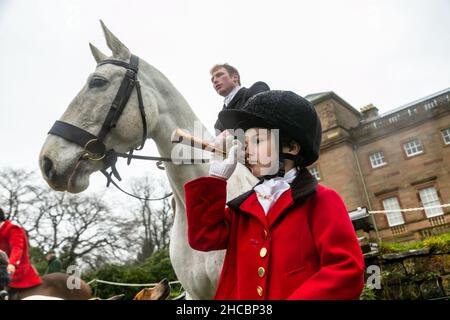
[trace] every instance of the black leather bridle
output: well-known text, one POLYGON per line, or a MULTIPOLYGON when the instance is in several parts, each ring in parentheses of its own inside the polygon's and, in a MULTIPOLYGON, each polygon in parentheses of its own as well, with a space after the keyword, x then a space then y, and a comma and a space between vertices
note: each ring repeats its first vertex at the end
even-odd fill
POLYGON ((83 129, 68 123, 61 121, 56 121, 48 133, 58 136, 78 145, 84 149, 84 153, 79 160, 86 159, 96 161, 105 161, 105 166, 101 171, 107 179, 107 187, 111 183, 123 192, 129 195, 142 200, 159 200, 169 197, 172 193, 161 198, 155 199, 141 198, 125 191, 118 186, 112 178, 113 174, 120 182, 121 178, 116 167, 116 162, 118 157, 128 158, 127 164, 130 164, 132 158, 137 159, 158 161, 157 166, 161 169, 161 161, 168 162, 173 161, 169 158, 146 156, 139 156, 133 155, 133 151, 143 149, 147 136, 147 124, 139 80, 137 78, 139 58, 132 54, 129 63, 118 60, 108 59, 99 62, 96 67, 107 64, 112 64, 126 68, 126 72, 118 91, 110 107, 104 122, 97 136, 83 129), (140 145, 126 153, 119 153, 112 149, 107 150, 104 140, 107 135, 116 125, 135 87, 136 89, 143 128, 142 139, 140 145), (112 172, 106 172, 110 166, 112 172))

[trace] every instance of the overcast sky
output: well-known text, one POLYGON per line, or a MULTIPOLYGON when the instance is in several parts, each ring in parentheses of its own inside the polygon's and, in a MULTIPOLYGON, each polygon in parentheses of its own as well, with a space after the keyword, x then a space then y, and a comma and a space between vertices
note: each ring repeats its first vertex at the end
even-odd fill
MULTIPOLYGON (((101 18, 112 32, 133 52, 163 72, 188 101, 197 115, 211 131, 217 115, 222 105, 222 99, 213 90, 210 81, 209 68, 216 63, 228 62, 240 70, 243 85, 248 86, 259 80, 267 82, 272 89, 292 90, 304 96, 316 92, 333 91, 357 109, 372 103, 384 112, 449 87, 450 83, 450 0, 388 0, 366 1, 359 0, 271 1, 217 1, 213 0, 171 1, 70 1, 44 0, 40 1, 0 0, 0 145, 1 149, 0 168, 8 166, 38 170, 38 154, 50 127, 61 115, 96 66, 87 43, 92 42, 104 52, 108 52, 99 22, 101 18)), ((138 176, 153 170, 153 164, 135 164, 132 170, 125 171, 124 176, 138 176)), ((103 185, 101 174, 97 174, 92 189, 103 185)), ((154 153, 154 147, 149 146, 146 153, 154 153)))

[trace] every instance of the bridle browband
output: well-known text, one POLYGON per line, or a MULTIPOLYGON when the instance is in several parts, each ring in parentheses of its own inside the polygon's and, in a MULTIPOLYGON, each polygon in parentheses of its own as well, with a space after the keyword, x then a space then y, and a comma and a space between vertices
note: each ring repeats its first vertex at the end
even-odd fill
POLYGON ((107 64, 112 64, 126 68, 126 72, 118 91, 110 107, 100 131, 97 136, 94 135, 85 130, 71 124, 61 121, 56 121, 49 133, 59 136, 82 147, 88 154, 90 160, 101 160, 107 156, 106 147, 103 141, 111 129, 115 127, 132 93, 135 86, 136 88, 143 127, 143 132, 141 144, 136 150, 141 150, 144 146, 147 135, 147 126, 146 119, 140 87, 140 84, 137 78, 139 59, 136 55, 131 55, 130 64, 119 60, 106 59, 98 63, 97 67, 107 64))
POLYGON ((107 188, 111 183, 123 192, 141 200, 162 200, 173 194, 171 193, 161 198, 153 199, 139 197, 127 192, 120 188, 112 178, 112 174, 121 182, 121 178, 116 168, 116 162, 118 157, 128 158, 127 163, 129 165, 132 159, 136 159, 157 161, 158 168, 163 169, 160 162, 172 162, 172 159, 168 158, 147 156, 139 156, 133 155, 133 150, 142 150, 144 146, 147 136, 147 124, 139 80, 137 78, 139 58, 132 54, 129 63, 123 61, 110 59, 103 60, 98 63, 97 67, 108 63, 126 68, 126 72, 118 91, 111 105, 98 135, 95 135, 83 129, 71 124, 61 121, 56 121, 48 133, 61 137, 80 146, 85 151, 78 161, 82 160, 105 161, 105 166, 101 171, 107 179, 107 188), (112 149, 107 150, 105 145, 104 140, 107 135, 116 125, 131 95, 134 88, 136 88, 138 103, 142 121, 143 129, 142 140, 140 145, 130 150, 129 153, 119 153, 112 149), (111 172, 106 171, 111 166, 111 172))

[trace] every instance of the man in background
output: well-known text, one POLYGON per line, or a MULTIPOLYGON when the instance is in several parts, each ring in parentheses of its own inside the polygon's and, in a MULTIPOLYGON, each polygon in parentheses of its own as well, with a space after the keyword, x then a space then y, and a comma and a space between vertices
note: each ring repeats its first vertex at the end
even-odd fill
POLYGON ((45 258, 48 263, 47 270, 46 268, 45 274, 55 273, 59 272, 62 272, 62 265, 61 261, 57 258, 54 252, 55 251, 49 251, 45 256, 45 258))
MULTIPOLYGON (((228 109, 241 109, 247 101, 251 97, 258 93, 271 90, 266 83, 260 81, 253 84, 250 88, 241 87, 240 75, 237 69, 226 63, 224 64, 217 64, 213 66, 210 72, 212 77, 211 80, 214 88, 217 93, 224 98, 223 110, 228 109)), ((216 135, 225 130, 225 129, 218 119, 214 127, 216 130, 216 135)))

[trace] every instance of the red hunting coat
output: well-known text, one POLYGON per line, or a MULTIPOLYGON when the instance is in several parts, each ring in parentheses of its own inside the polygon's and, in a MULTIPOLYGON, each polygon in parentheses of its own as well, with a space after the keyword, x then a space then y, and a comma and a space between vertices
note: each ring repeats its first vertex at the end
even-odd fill
POLYGON ((22 228, 13 224, 7 219, 0 228, 0 249, 6 252, 9 258, 9 263, 15 265, 16 269, 13 275, 12 280, 8 285, 13 288, 25 288, 35 286, 42 283, 40 278, 30 263, 28 256, 28 240, 22 228))
POLYGON ((213 177, 202 177, 184 184, 185 191, 188 226, 188 237, 191 247, 197 250, 204 251, 227 249, 215 299, 312 299, 316 300, 335 299, 358 299, 363 289, 364 277, 364 263, 362 253, 346 208, 341 198, 336 192, 317 183, 307 170, 302 169, 288 191, 284 192, 270 210, 266 216, 253 190, 248 192, 226 204, 226 181, 213 177))

